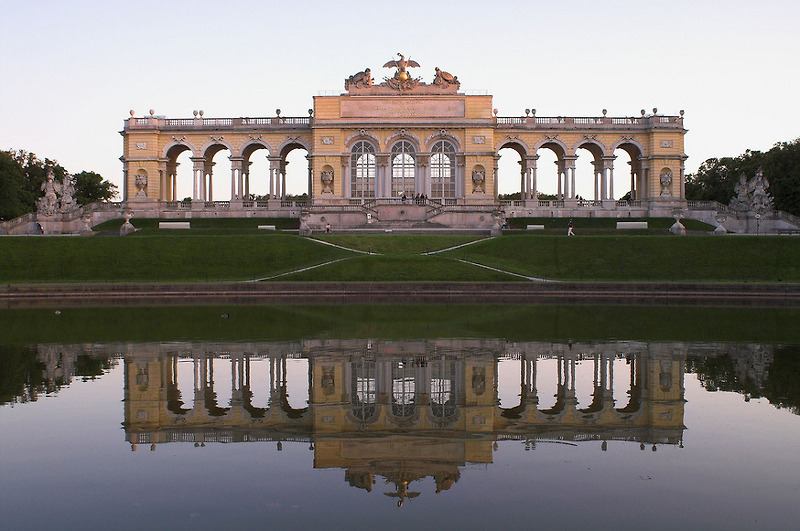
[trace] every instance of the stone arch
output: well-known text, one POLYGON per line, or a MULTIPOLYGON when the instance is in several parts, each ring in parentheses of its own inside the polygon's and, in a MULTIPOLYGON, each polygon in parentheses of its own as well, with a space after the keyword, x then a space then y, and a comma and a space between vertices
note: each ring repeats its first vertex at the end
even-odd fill
POLYGON ((517 136, 509 136, 497 143, 495 147, 495 152, 498 152, 502 149, 510 148, 515 150, 523 159, 531 153, 531 148, 525 141, 517 136))
POLYGON ((400 140, 407 140, 413 145, 416 151, 420 151, 422 146, 421 140, 414 134, 409 132, 404 129, 400 129, 400 130, 388 136, 385 141, 385 146, 391 151, 392 146, 400 140))
POLYGON ((618 149, 623 149, 634 159, 635 154, 637 158, 645 156, 646 148, 638 141, 632 137, 623 136, 612 144, 610 145, 609 153, 611 154, 618 149), (637 152, 632 148, 636 148, 637 152))
POLYGON ((168 159, 170 158, 174 159, 181 153, 186 150, 189 150, 192 157, 199 156, 199 153, 195 146, 184 138, 180 139, 176 139, 166 145, 162 153, 163 153, 162 158, 168 159), (176 150, 175 148, 181 148, 176 150))
POLYGON ((570 153, 569 147, 561 140, 555 137, 545 137, 534 144, 532 151, 534 155, 541 149, 546 148, 554 152, 559 159, 561 159, 570 153))
MULTIPOLYGON (((642 199, 647 183, 644 175, 642 161, 644 159, 646 150, 645 146, 630 136, 623 135, 610 146, 610 153, 613 154, 618 149, 623 150, 630 157, 630 162, 627 163, 630 183, 629 186, 628 198, 632 200, 642 199)), ((614 167, 614 171, 615 179, 622 175, 626 166, 624 162, 615 162, 614 167)), ((622 183, 627 182, 627 178, 623 180, 619 179, 622 183)))
POLYGON ((360 130, 350 135, 345 141, 345 151, 350 152, 353 146, 357 141, 362 140, 370 142, 374 145, 377 151, 381 144, 379 138, 374 134, 365 130, 366 129, 360 129, 360 130))
POLYGON ((222 137, 221 136, 217 138, 213 138, 213 137, 200 148, 201 156, 206 157, 210 152, 212 156, 221 151, 226 149, 230 151, 231 156, 238 156, 238 153, 233 145, 222 137))
POLYGON ((454 134, 444 129, 442 129, 428 136, 425 141, 426 148, 429 152, 435 143, 440 140, 448 140, 453 144, 456 152, 462 151, 462 144, 459 138, 454 134))
POLYGON ((238 151, 239 155, 246 159, 254 152, 260 149, 266 149, 271 154, 275 152, 275 150, 268 141, 260 138, 250 138, 241 144, 238 151))
POLYGON ((571 151, 574 155, 578 149, 586 149, 592 153, 597 160, 598 160, 605 156, 611 156, 603 142, 594 137, 590 137, 587 135, 574 144, 571 151))
POLYGON ((311 144, 301 137, 299 135, 295 137, 289 137, 279 144, 275 153, 278 154, 284 159, 288 153, 295 149, 304 149, 310 154, 312 150, 311 144))

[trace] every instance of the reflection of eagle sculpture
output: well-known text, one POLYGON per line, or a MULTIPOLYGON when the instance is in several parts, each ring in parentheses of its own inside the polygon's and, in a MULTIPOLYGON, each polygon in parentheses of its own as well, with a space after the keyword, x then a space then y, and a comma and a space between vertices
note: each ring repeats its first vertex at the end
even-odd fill
POLYGON ((383 67, 386 68, 390 68, 394 67, 398 69, 394 77, 403 83, 409 79, 409 75, 406 70, 409 67, 420 67, 419 63, 410 59, 406 60, 403 54, 398 52, 397 55, 401 58, 398 60, 393 60, 386 63, 383 67))

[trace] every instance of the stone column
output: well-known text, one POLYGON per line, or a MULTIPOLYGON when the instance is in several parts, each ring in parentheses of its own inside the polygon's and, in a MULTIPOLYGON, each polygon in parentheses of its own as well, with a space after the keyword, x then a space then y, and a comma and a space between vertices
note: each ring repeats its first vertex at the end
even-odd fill
POLYGON ((278 176, 278 172, 280 167, 281 158, 277 157, 270 156, 268 159, 270 163, 269 191, 269 198, 272 199, 276 197, 276 181, 278 176))
POLYGON ((574 156, 564 157, 565 180, 564 187, 564 199, 573 199, 575 196, 575 164, 578 156, 574 156))
POLYGON ((685 168, 684 161, 681 161, 680 172, 680 199, 683 200, 685 199, 685 168))
POLYGON ((632 160, 627 163, 630 165, 630 192, 631 190, 630 196, 631 200, 637 199, 636 188, 636 178, 634 165, 632 160))
MULTIPOLYGON (((340 155, 340 163, 342 171, 340 175, 341 197, 350 197, 351 193, 350 180, 351 178, 349 166, 350 162, 350 155, 340 155)), ((336 181, 334 181, 334 189, 335 191, 336 181)))
POLYGON ((122 198, 125 203, 128 199, 128 175, 127 162, 125 162, 123 170, 123 196, 122 198))
POLYGON ((168 180, 169 178, 167 168, 167 162, 161 159, 158 166, 159 182, 159 195, 158 199, 163 201, 167 200, 168 196, 168 180))
POLYGON ((597 160, 592 162, 593 167, 594 179, 594 194, 593 198, 596 202, 599 198, 599 191, 600 175, 601 171, 598 169, 599 165, 597 160))
POLYGON ((613 162, 616 157, 604 157, 602 160, 604 175, 608 174, 607 175, 607 193, 605 189, 604 191, 605 195, 604 199, 614 199, 613 182, 613 162))
POLYGON ((240 177, 244 160, 242 157, 228 157, 231 162, 231 200, 237 200, 242 199, 239 192, 237 188, 237 183, 240 177))
POLYGON ((556 198, 563 200, 564 198, 563 177, 565 173, 565 160, 558 160, 554 163, 557 165, 558 182, 556 198))
POLYGON ((203 201, 213 201, 213 192, 212 188, 213 184, 213 166, 216 164, 212 161, 208 161, 204 166, 203 189, 203 201))
POLYGON ((204 188, 201 188, 204 172, 205 159, 202 157, 192 157, 191 159, 193 163, 193 193, 192 197, 193 201, 202 201, 201 196, 204 192, 204 188))
POLYGON ((527 199, 537 199, 537 163, 539 156, 536 155, 526 157, 526 163, 528 171, 528 186, 527 184, 528 194, 527 199))
POLYGON ((176 201, 177 191, 176 192, 177 182, 177 168, 179 164, 176 162, 171 162, 171 161, 166 164, 168 184, 168 190, 166 198, 167 200, 176 201))

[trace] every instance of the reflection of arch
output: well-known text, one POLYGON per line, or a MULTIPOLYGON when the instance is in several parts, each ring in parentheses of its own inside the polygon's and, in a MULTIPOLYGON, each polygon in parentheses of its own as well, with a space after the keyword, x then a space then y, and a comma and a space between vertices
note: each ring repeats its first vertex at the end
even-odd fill
POLYGON ((280 389, 280 405, 281 409, 285 412, 288 418, 293 419, 299 419, 303 417, 307 412, 309 408, 308 407, 302 408, 293 408, 290 404, 288 398, 288 394, 287 389, 284 384, 280 389))
POLYGON ((264 418, 268 409, 254 406, 252 403, 253 392, 247 387, 242 389, 242 407, 250 414, 251 418, 264 418))

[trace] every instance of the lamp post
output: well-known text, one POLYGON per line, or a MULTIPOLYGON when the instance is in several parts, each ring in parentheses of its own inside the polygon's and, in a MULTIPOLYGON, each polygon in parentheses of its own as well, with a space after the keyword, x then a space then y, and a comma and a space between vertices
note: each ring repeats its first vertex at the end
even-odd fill
POLYGON ((760 213, 756 213, 754 216, 757 222, 757 236, 759 235, 760 229, 760 223, 761 215, 760 213))

